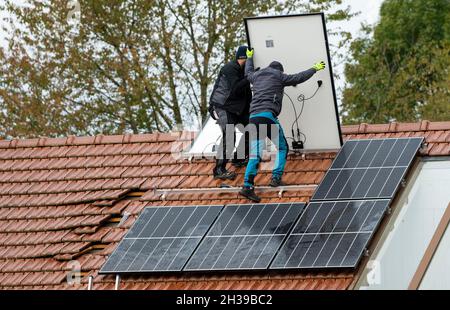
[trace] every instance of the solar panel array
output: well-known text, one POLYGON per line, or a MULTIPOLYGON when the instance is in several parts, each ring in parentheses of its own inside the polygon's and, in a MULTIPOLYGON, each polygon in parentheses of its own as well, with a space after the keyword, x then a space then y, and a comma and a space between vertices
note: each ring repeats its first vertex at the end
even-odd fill
POLYGON ((125 273, 148 272, 181 271, 183 267, 223 207, 216 205, 212 206, 152 207, 145 208, 133 226, 117 247, 101 270, 100 273, 125 273))
POLYGON ((274 204, 227 205, 205 237, 184 270, 194 271, 207 270, 216 270, 267 269, 274 256, 299 215, 305 207, 305 203, 282 203, 274 204))
POLYGON ((392 139, 352 140, 346 142, 335 159, 331 167, 327 172, 323 180, 312 197, 311 201, 362 199, 390 199, 394 196, 399 185, 422 143, 424 138, 394 138, 392 139))
POLYGON ((356 267, 388 208, 422 143, 424 138, 396 138, 392 139, 350 140, 345 143, 307 206, 303 203, 283 203, 201 206, 147 207, 142 213, 104 265, 99 273, 129 273, 183 271, 213 271, 283 269, 348 268, 356 267))
POLYGON ((270 267, 272 269, 289 269, 293 268, 302 269, 327 268, 355 268, 358 264, 373 235, 380 223, 389 205, 420 147, 423 142, 423 138, 395 138, 391 139, 351 140, 346 142, 335 159, 302 215, 297 221, 293 230, 282 246, 270 267))
POLYGON ((362 254, 388 207, 389 200, 373 200, 369 201, 351 201, 317 202, 310 203, 302 214, 288 238, 281 248, 270 268, 274 269, 305 268, 331 268, 354 267, 359 261, 362 254))

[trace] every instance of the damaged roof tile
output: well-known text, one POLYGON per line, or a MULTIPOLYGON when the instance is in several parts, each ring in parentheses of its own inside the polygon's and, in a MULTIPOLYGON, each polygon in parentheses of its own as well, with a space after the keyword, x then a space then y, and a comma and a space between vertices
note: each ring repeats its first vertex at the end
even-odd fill
MULTIPOLYGON (((163 196, 153 189, 194 189, 219 187, 222 182, 214 180, 210 175, 215 163, 207 159, 195 159, 190 162, 171 154, 189 146, 197 134, 192 132, 146 134, 84 137, 44 138, 21 140, 16 139, 0 141, 0 275, 0 288, 39 289, 80 289, 80 286, 66 284, 67 273, 72 269, 71 260, 75 258, 81 265, 82 270, 94 276, 95 289, 114 289, 114 277, 98 275, 99 270, 145 206, 247 203, 236 192, 178 192, 163 196), (125 211, 130 215, 124 218, 125 211)), ((225 275, 134 276, 123 277, 121 288, 134 289, 347 289, 354 279, 355 274, 289 272, 278 275, 260 273, 250 276, 237 274, 225 275)), ((450 156, 450 122, 434 122, 422 121, 418 123, 362 124, 342 127, 343 139, 425 136, 427 145, 420 153, 424 156, 450 156)), ((331 164, 336 152, 317 152, 303 155, 290 154, 286 166, 285 183, 292 185, 318 184, 331 164)), ((260 193, 264 202, 280 202, 308 201, 314 192, 312 188, 284 192, 280 199, 277 191, 260 193)), ((270 181, 270 170, 260 172, 257 182, 264 185, 270 181)), ((236 169, 238 177, 231 185, 238 186, 242 183, 245 167, 236 169)), ((262 166, 270 164, 267 157, 262 166)), ((81 287, 88 281, 83 277, 81 287)))

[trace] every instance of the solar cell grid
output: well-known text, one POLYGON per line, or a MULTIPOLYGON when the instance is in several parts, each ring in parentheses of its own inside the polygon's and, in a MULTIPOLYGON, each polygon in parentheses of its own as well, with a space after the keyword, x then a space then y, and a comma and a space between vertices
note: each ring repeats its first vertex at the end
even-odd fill
POLYGON ((388 207, 389 200, 373 200, 369 201, 345 201, 323 202, 313 202, 308 205, 296 223, 292 231, 281 248, 271 265, 270 269, 311 268, 332 268, 355 267, 359 260, 373 233, 376 229, 388 207))
POLYGON ((196 271, 205 270, 216 270, 267 269, 270 262, 298 216, 304 207, 305 203, 284 203, 280 204, 227 205, 213 226, 203 240, 189 261, 184 270, 196 271))
POLYGON ((100 273, 123 273, 146 272, 175 271, 180 271, 194 250, 221 210, 223 206, 198 206, 170 207, 146 207, 140 216, 103 267, 100 273))
POLYGON ((142 213, 104 265, 99 273, 127 273, 173 271, 253 270, 274 269, 355 268, 378 226, 421 145, 424 138, 391 138, 393 139, 350 140, 345 143, 306 208, 304 203, 280 203, 213 206, 147 207, 142 213))
POLYGON ((405 175, 423 141, 423 138, 394 138, 392 139, 354 140, 347 141, 339 153, 319 186, 312 197, 312 201, 362 199, 391 199, 395 194, 401 181, 405 175))

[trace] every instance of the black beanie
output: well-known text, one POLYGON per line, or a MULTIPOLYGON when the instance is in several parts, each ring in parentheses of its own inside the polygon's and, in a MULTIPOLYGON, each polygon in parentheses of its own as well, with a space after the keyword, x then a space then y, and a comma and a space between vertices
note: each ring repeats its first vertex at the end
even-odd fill
POLYGON ((236 49, 236 54, 235 56, 236 60, 241 59, 247 59, 246 50, 247 52, 248 47, 244 45, 243 46, 239 46, 237 50, 236 49))
POLYGON ((274 61, 270 63, 269 67, 276 69, 282 72, 284 72, 284 68, 282 64, 281 63, 277 61, 274 61))

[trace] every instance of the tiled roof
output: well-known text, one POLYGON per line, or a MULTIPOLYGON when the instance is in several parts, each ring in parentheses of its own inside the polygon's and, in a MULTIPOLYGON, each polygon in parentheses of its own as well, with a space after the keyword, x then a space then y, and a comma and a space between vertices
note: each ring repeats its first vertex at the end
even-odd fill
MULTIPOLYGON (((0 289, 14 288, 85 289, 88 275, 94 275, 94 289, 113 289, 115 279, 111 276, 98 275, 99 270, 143 208, 149 205, 179 205, 245 203, 236 193, 208 193, 194 192, 169 194, 161 201, 161 195, 155 193, 153 189, 205 188, 218 187, 221 182, 212 180, 211 173, 213 162, 207 159, 196 159, 190 162, 179 156, 181 151, 190 145, 195 135, 188 132, 150 134, 61 138, 55 139, 45 138, 21 140, 0 141, 0 289), (67 276, 76 264, 72 260, 78 261, 81 267, 82 279, 81 285, 67 285, 67 276), (124 214, 130 215, 124 220, 124 214)), ((120 289, 346 289, 354 279, 354 274, 289 272, 280 274, 262 273, 248 275, 236 274, 212 274, 173 276, 123 276, 120 289)), ((450 155, 450 122, 434 123, 424 121, 416 124, 359 125, 342 127, 345 139, 387 137, 425 136, 428 144, 422 155, 450 155)), ((284 181, 291 185, 318 184, 334 158, 335 153, 312 153, 305 156, 289 155, 284 181)), ((277 192, 266 192, 262 194, 263 202, 308 201, 312 193, 311 189, 285 192, 280 200, 277 192)), ((257 184, 269 183, 270 171, 261 172, 256 180, 257 184)), ((244 168, 239 168, 237 180, 230 184, 238 186, 242 183, 244 168)))

